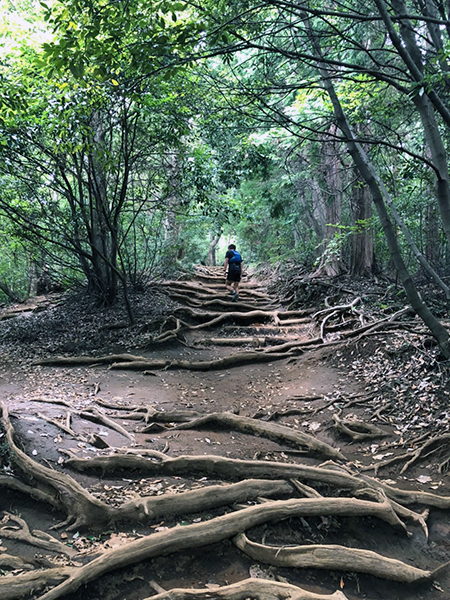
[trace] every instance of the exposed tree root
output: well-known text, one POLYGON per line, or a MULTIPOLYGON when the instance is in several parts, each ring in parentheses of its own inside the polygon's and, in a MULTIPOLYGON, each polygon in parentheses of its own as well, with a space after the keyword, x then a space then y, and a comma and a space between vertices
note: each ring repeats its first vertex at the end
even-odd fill
POLYGON ((275 421, 279 419, 279 418, 307 414, 311 411, 307 409, 299 409, 293 408, 291 409, 287 409, 283 411, 275 411, 269 414, 262 411, 259 411, 252 416, 252 418, 257 419, 262 419, 267 422, 271 421, 275 421))
POLYGON ((277 547, 260 544, 250 541, 244 534, 240 534, 233 539, 238 548, 253 559, 270 565, 283 567, 328 569, 349 571, 370 574, 385 579, 408 583, 412 583, 432 579, 433 571, 423 570, 407 564, 401 561, 383 556, 371 551, 355 548, 349 548, 338 545, 310 545, 287 547, 288 546, 277 547))
POLYGON ((374 394, 364 395, 359 394, 349 399, 345 400, 342 398, 335 398, 328 402, 324 405, 317 407, 311 411, 311 416, 315 416, 317 413, 322 411, 336 404, 340 405, 339 409, 339 413, 346 409, 356 405, 363 404, 368 400, 374 397, 374 394))
POLYGON ((420 458, 424 458, 429 456, 434 453, 439 451, 444 445, 448 447, 450 440, 450 434, 444 434, 430 439, 420 448, 415 451, 412 456, 410 454, 408 462, 402 467, 400 474, 402 474, 410 467, 417 462, 420 458))
MULTIPOLYGON (((304 348, 312 349, 316 347, 325 348, 339 346, 343 344, 342 340, 324 343, 321 338, 305 340, 298 340, 270 347, 260 351, 238 352, 229 356, 214 360, 206 361, 192 361, 161 359, 147 359, 143 357, 128 355, 113 355, 98 357, 79 356, 75 357, 55 357, 35 361, 33 365, 52 366, 65 366, 109 364, 111 369, 124 370, 149 371, 153 369, 180 369, 204 371, 227 368, 243 365, 287 358, 294 352, 297 354, 302 353, 304 348)), ((198 326, 187 326, 191 329, 196 329, 206 324, 202 324, 198 326)), ((170 336, 170 332, 165 332, 164 342, 168 340, 166 334, 170 336)), ((209 326, 211 322, 205 325, 209 326)), ((225 316, 221 315, 220 319, 225 316)))
MULTIPOLYGON (((325 309, 317 312, 312 316, 312 320, 317 321, 323 317, 322 321, 320 325, 320 338, 323 339, 325 338, 325 331, 328 321, 335 317, 344 313, 348 311, 352 311, 357 304, 362 300, 359 297, 355 299, 349 304, 331 307, 325 309)), ((340 324, 340 328, 344 327, 348 324, 344 322, 340 324)))
POLYGON ((17 600, 28 597, 32 594, 38 593, 42 590, 51 587, 57 586, 69 578, 72 573, 76 572, 77 567, 57 567, 41 570, 37 570, 17 575, 12 575, 0 576, 0 587, 2 600, 17 600))
POLYGON ((67 522, 62 523, 61 526, 72 523, 71 528, 75 529, 82 526, 104 520, 105 505, 92 496, 72 478, 40 464, 30 458, 13 443, 14 432, 9 417, 6 405, 1 403, 3 429, 5 430, 5 437, 10 449, 14 465, 32 481, 46 497, 47 501, 53 506, 59 508, 64 507, 68 515, 67 522))
MULTIPOLYGON (((193 330, 207 328, 225 321, 234 320, 244 321, 253 320, 266 320, 273 321, 278 326, 285 324, 292 324, 292 320, 288 317, 303 317, 303 311, 284 311, 276 310, 272 311, 258 310, 252 310, 248 312, 235 311, 226 313, 220 312, 199 312, 187 307, 181 307, 175 310, 176 315, 181 314, 186 315, 195 320, 201 320, 210 319, 205 322, 195 325, 189 325, 185 323, 185 326, 193 330)), ((309 322, 309 319, 303 319, 299 322, 309 322)), ((298 323, 297 319, 294 323, 298 323)))
POLYGON ((17 477, 4 475, 0 475, 0 488, 8 489, 16 491, 29 496, 39 501, 47 503, 57 508, 61 508, 61 505, 55 501, 54 495, 51 491, 49 492, 39 489, 33 484, 29 485, 19 480, 17 477))
POLYGON ((56 419, 51 418, 41 413, 38 413, 38 417, 53 425, 74 438, 83 442, 87 442, 89 439, 84 436, 76 433, 71 427, 66 424, 61 422, 56 419))
POLYGON ((166 319, 161 328, 162 330, 165 325, 171 322, 175 322, 175 328, 164 331, 157 336, 153 338, 151 344, 156 342, 161 343, 165 343, 173 339, 180 339, 180 334, 183 324, 181 320, 172 315, 167 319, 166 319))
POLYGON ((274 497, 286 495, 292 495, 293 488, 291 484, 285 481, 273 481, 248 479, 235 484, 212 485, 186 492, 139 498, 123 504, 117 512, 116 521, 126 521, 131 523, 175 515, 186 515, 216 508, 254 500, 260 496, 267 497, 274 497))
POLYGON ((193 361, 175 360, 157 359, 137 361, 139 360, 123 363, 113 363, 110 369, 119 370, 133 370, 146 372, 150 369, 182 369, 199 371, 218 370, 246 364, 256 364, 262 362, 270 362, 274 360, 287 358, 289 355, 283 352, 270 354, 265 352, 260 352, 253 351, 236 353, 229 356, 214 360, 206 361, 193 361))
POLYGON ((318 321, 320 318, 336 312, 344 312, 352 309, 361 301, 361 297, 356 297, 351 303, 344 305, 333 306, 319 311, 312 315, 312 320, 318 321))
POLYGON ((284 322, 283 325, 278 326, 272 325, 265 323, 263 324, 258 323, 254 324, 247 324, 225 325, 221 327, 221 330, 226 331, 239 331, 252 330, 256 332, 260 335, 272 333, 280 333, 284 335, 288 333, 293 333, 297 334, 299 330, 299 327, 295 325, 286 325, 284 322))
POLYGON ((407 314, 411 313, 413 314, 411 307, 406 307, 386 318, 359 328, 352 331, 342 334, 342 338, 345 339, 355 338, 358 340, 362 339, 362 335, 368 335, 385 328, 389 328, 396 327, 400 328, 404 326, 404 323, 397 321, 398 318, 407 314))
POLYGON ((342 591, 336 591, 330 595, 326 594, 318 594, 302 589, 290 584, 262 579, 248 579, 234 584, 222 587, 218 589, 174 589, 153 596, 145 600, 250 600, 293 600, 348 600, 342 591))
POLYGON ((106 427, 114 430, 130 440, 134 440, 134 436, 128 432, 125 428, 113 421, 94 407, 78 413, 80 417, 100 424, 106 427))
POLYGON ((26 543, 43 549, 48 551, 66 555, 72 557, 76 555, 77 551, 44 532, 38 530, 30 531, 26 522, 20 517, 5 512, 5 515, 1 522, 0 533, 0 538, 19 540, 26 543), (8 525, 9 521, 15 523, 15 525, 8 525))
MULTIPOLYGON (((221 283, 212 283, 208 285, 205 285, 199 282, 195 283, 184 281, 164 281, 164 287, 170 290, 178 291, 181 293, 188 291, 194 294, 203 295, 209 294, 210 295, 217 295, 217 289, 224 293, 225 293, 225 282, 221 283)), ((263 299, 268 301, 272 301, 273 297, 264 292, 254 288, 253 284, 246 282, 241 282, 240 289, 245 291, 245 294, 255 298, 263 299)))
MULTIPOLYGON (((289 518, 317 517, 327 524, 329 515, 380 518, 408 535, 404 522, 411 521, 420 525, 427 536, 427 511, 420 513, 405 507, 414 503, 450 509, 450 497, 398 489, 356 473, 357 461, 350 469, 331 463, 316 467, 262 460, 244 461, 213 456, 180 456, 172 459, 161 452, 145 448, 111 448, 98 436, 77 438, 101 448, 108 448, 109 456, 100 456, 90 447, 92 459, 78 459, 72 451, 60 450, 73 457, 64 464, 81 470, 100 469, 106 474, 121 469, 155 475, 185 476, 191 482, 194 475, 238 482, 200 487, 188 491, 128 499, 129 490, 124 491, 126 500, 119 506, 102 503, 68 476, 37 463, 22 452, 14 443, 14 432, 5 406, 0 417, 5 427, 6 459, 23 482, 16 477, 0 476, 0 485, 29 494, 65 512, 67 529, 104 530, 115 523, 146 524, 153 520, 196 513, 202 518, 205 510, 222 508, 223 515, 209 520, 150 534, 95 556, 87 554, 77 557, 85 566, 62 569, 45 569, 32 578, 25 575, 0 577, 0 599, 7 600, 42 593, 40 600, 63 599, 106 573, 152 558, 236 538, 237 545, 256 560, 279 566, 308 567, 359 572, 407 583, 433 579, 438 571, 420 569, 369 551, 338 546, 301 546, 276 548, 250 542, 243 532, 252 527, 289 518), (248 507, 248 502, 256 500, 260 504, 248 507), (305 497, 291 499, 296 493, 305 497), (289 500, 272 500, 280 496, 289 500)), ((244 283, 240 304, 230 303, 222 282, 214 284, 214 272, 205 272, 200 275, 208 283, 169 282, 170 296, 186 305, 165 321, 151 343, 165 343, 173 340, 188 345, 183 333, 200 330, 230 321, 244 325, 234 325, 232 330, 261 331, 261 335, 233 338, 212 338, 203 340, 203 344, 251 346, 247 352, 242 351, 221 359, 206 361, 155 359, 124 354, 99 357, 54 358, 34 363, 45 365, 108 365, 111 369, 134 370, 154 375, 153 369, 213 370, 248 364, 293 358, 307 349, 343 347, 351 339, 361 339, 381 330, 405 326, 398 319, 407 309, 380 321, 368 324, 362 313, 354 310, 359 298, 350 303, 315 312, 314 318, 320 329, 320 337, 301 340, 298 327, 294 339, 267 337, 267 331, 285 331, 289 326, 310 322, 309 311, 283 310, 264 293, 252 290, 244 283), (339 340, 324 343, 324 338, 332 331, 339 331, 339 340), (254 304, 241 300, 251 296, 256 300, 254 304)), ((339 450, 301 431, 269 421, 277 417, 304 413, 295 409, 276 412, 263 421, 230 413, 199 414, 189 410, 162 412, 148 406, 125 406, 92 398, 100 405, 117 412, 113 415, 97 409, 78 411, 77 415, 111 428, 130 439, 135 437, 111 419, 116 418, 144 422, 146 426, 139 435, 164 423, 172 429, 188 429, 208 426, 225 427, 278 441, 302 449, 295 451, 315 453, 341 461, 346 458, 339 450)), ((247 580, 215 590, 163 590, 155 583, 151 584, 159 600, 182 600, 190 598, 246 600, 345 600, 341 590, 329 595, 311 593, 291 585, 257 580, 247 580)), ((341 418, 342 408, 364 402, 364 398, 350 400, 342 407, 343 399, 337 398, 328 404, 339 404, 334 420, 336 429, 357 441, 388 435, 379 428, 361 421, 341 418)), ((26 523, 16 518, 18 529, 4 528, 0 532, 59 554, 67 547, 48 535, 29 531, 26 523)), ((406 468, 429 453, 438 451, 448 438, 427 441, 415 455, 408 454, 406 468)), ((67 433, 75 436, 68 413, 66 424, 41 416, 67 433)), ((32 568, 19 561, 8 568, 32 568)), ((132 483, 130 489, 147 483, 132 483)), ((71 404, 61 402, 74 412, 71 404)))
POLYGON ((41 596, 39 600, 56 600, 76 591, 81 585, 89 583, 105 573, 163 554, 168 554, 188 548, 201 547, 230 538, 250 528, 263 523, 282 520, 290 517, 330 515, 339 516, 370 516, 382 519, 395 527, 404 527, 387 502, 378 503, 346 498, 304 499, 269 502, 211 519, 206 522, 193 524, 183 527, 176 527, 138 539, 124 546, 107 551, 87 564, 73 571, 66 581, 41 596))
POLYGON ((110 474, 120 469, 128 471, 137 471, 143 474, 164 475, 188 475, 212 476, 222 479, 262 478, 289 479, 293 478, 353 491, 369 487, 383 490, 388 498, 400 504, 410 505, 417 504, 444 509, 450 509, 450 497, 412 490, 400 490, 375 479, 358 474, 354 475, 339 469, 280 463, 272 461, 230 459, 214 455, 180 456, 174 458, 158 453, 158 461, 148 459, 143 457, 117 453, 110 456, 99 456, 88 459, 70 458, 64 463, 80 471, 99 469, 105 474, 110 474))
POLYGON ((131 412, 121 414, 111 415, 117 418, 138 421, 143 421, 146 423, 154 422, 165 423, 183 423, 202 416, 202 414, 196 411, 185 410, 165 411, 158 411, 148 407, 121 407, 122 410, 130 408, 131 412))
POLYGON ((128 362, 139 361, 144 358, 141 356, 136 356, 129 354, 113 354, 99 357, 85 356, 81 356, 67 357, 61 356, 38 360, 33 362, 32 365, 53 366, 66 366, 85 365, 90 366, 98 364, 111 364, 115 362, 121 362, 119 363, 128 362))
POLYGON ((42 567, 45 562, 46 566, 50 566, 50 561, 40 558, 27 558, 18 556, 14 556, 7 554, 2 553, 0 556, 0 569, 17 570, 26 571, 41 567, 42 567))
POLYGON ((70 409, 73 409, 73 405, 65 400, 59 399, 45 398, 47 397, 38 396, 40 397, 33 397, 29 399, 30 402, 34 402, 45 403, 60 405, 64 406, 70 409))
POLYGON ((258 435, 281 442, 300 447, 305 447, 311 452, 332 458, 345 460, 345 456, 340 451, 310 435, 279 424, 266 422, 231 413, 214 413, 177 426, 176 429, 184 429, 197 428, 212 424, 226 427, 249 434, 258 435))
MULTIPOLYGON (((442 447, 448 445, 450 440, 450 434, 443 434, 430 439, 429 439, 412 453, 411 452, 393 457, 364 467, 365 471, 374 469, 375 476, 381 468, 391 465, 406 461, 400 472, 402 474, 418 461, 442 450, 442 447)), ((421 436, 422 439, 429 436, 425 436, 421 436)))
MULTIPOLYGON (((211 486, 178 494, 134 499, 117 508, 105 504, 95 499, 68 476, 51 470, 26 457, 26 461, 19 461, 20 466, 27 474, 33 472, 37 480, 46 482, 61 494, 63 503, 69 514, 69 520, 75 519, 75 525, 79 528, 89 526, 97 528, 115 521, 135 523, 143 519, 149 519, 167 515, 186 514, 239 502, 245 502, 261 495, 266 496, 290 494, 293 487, 286 481, 274 481, 246 480, 237 484, 218 486, 211 486), (78 507, 74 507, 77 501, 85 511, 86 515, 80 516, 78 507)), ((37 541, 27 534, 26 523, 21 523, 22 531, 10 533, 11 529, 5 530, 5 536, 19 538, 36 545, 37 541)), ((10 428, 8 441, 14 454, 20 458, 21 451, 12 444, 12 428, 10 428)), ((46 547, 53 543, 53 539, 49 535, 47 540, 40 543, 46 547)), ((52 548, 61 552, 65 546, 56 542, 52 548)))
POLYGON ((247 337, 215 338, 205 338, 196 342, 196 345, 235 346, 246 346, 261 347, 265 346, 268 342, 268 338, 256 336, 251 337, 247 337))
POLYGON ((119 358, 120 362, 116 362, 119 356, 115 355, 100 357, 55 357, 35 362, 36 365, 51 366, 67 366, 109 364, 111 369, 120 370, 124 370, 147 371, 153 369, 180 369, 206 371, 209 370, 220 369, 247 364, 262 362, 269 362, 273 360, 288 358, 289 354, 283 352, 267 354, 259 351, 236 353, 224 358, 208 361, 192 361, 161 359, 147 359, 143 357, 135 357, 131 358, 130 355, 124 355, 125 360, 119 358))
POLYGON ((390 434, 373 424, 364 422, 356 419, 341 419, 336 413, 333 417, 336 429, 349 437, 354 441, 361 441, 388 436, 390 434))

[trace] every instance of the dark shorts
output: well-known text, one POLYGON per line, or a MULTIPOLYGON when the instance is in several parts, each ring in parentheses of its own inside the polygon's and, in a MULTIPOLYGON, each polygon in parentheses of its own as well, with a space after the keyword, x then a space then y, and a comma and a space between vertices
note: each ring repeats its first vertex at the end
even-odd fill
POLYGON ((239 269, 229 269, 228 272, 227 277, 227 281, 236 282, 240 282, 241 280, 241 270, 239 269))

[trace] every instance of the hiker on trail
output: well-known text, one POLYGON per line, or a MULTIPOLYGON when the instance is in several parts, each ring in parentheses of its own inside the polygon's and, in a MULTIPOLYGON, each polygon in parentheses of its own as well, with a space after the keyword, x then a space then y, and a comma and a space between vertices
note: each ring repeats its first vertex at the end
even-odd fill
POLYGON ((236 251, 236 246, 233 244, 229 244, 225 259, 224 266, 226 278, 226 287, 232 294, 232 301, 237 302, 239 298, 239 283, 241 279, 242 265, 242 258, 239 252, 236 251))

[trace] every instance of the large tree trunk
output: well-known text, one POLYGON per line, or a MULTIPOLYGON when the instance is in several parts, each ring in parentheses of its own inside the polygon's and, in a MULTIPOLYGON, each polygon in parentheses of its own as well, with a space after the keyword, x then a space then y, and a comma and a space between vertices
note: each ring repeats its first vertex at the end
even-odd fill
POLYGON ((365 183, 362 182, 358 172, 357 177, 353 185, 351 202, 352 208, 354 225, 356 229, 352 236, 352 247, 350 271, 352 275, 359 276, 366 276, 373 273, 375 261, 373 236, 371 227, 368 223, 372 216, 372 201, 370 191, 365 183))
POLYGON ((90 215, 89 240, 92 256, 92 268, 88 277, 88 282, 91 293, 98 294, 99 300, 108 305, 112 304, 116 298, 118 278, 117 271, 117 256, 118 248, 117 237, 108 200, 107 181, 105 159, 106 161, 105 133, 102 115, 97 112, 92 119, 92 127, 93 131, 92 142, 93 150, 89 158, 89 169, 88 167, 90 202, 90 215))
POLYGON ((175 150, 171 155, 167 165, 167 169, 169 173, 168 182, 168 193, 165 199, 166 205, 165 233, 166 245, 172 259, 176 260, 180 260, 184 257, 185 249, 181 243, 181 236, 182 224, 179 218, 180 206, 180 185, 181 187, 179 158, 175 150))
POLYGON ((208 262, 209 266, 216 266, 216 248, 221 236, 221 234, 220 233, 216 233, 212 238, 210 241, 209 249, 208 254, 208 262))
POLYGON ((325 213, 325 235, 323 243, 324 250, 320 264, 316 274, 332 277, 345 273, 346 269, 342 257, 342 252, 341 244, 337 241, 336 237, 340 232, 339 226, 341 222, 342 203, 340 173, 339 148, 335 140, 336 136, 336 127, 332 125, 329 131, 329 135, 324 140, 322 144, 320 155, 322 178, 322 186, 324 187, 326 196, 324 201, 325 213))

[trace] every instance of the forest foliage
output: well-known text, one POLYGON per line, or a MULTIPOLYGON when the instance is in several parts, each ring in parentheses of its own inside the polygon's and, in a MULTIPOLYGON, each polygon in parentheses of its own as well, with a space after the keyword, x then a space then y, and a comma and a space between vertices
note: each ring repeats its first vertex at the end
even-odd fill
POLYGON ((193 264, 221 262, 227 242, 237 242, 248 265, 292 263, 305 266, 311 273, 332 277, 342 275, 399 277, 409 301, 442 344, 448 343, 416 294, 413 281, 417 274, 430 279, 447 300, 450 227, 450 190, 447 158, 449 137, 449 31, 447 6, 439 0, 420 2, 409 0, 331 3, 269 0, 195 3, 176 0, 114 2, 83 0, 36 2, 2 0, 0 88, 0 236, 1 242, 0 285, 4 297, 12 301, 53 286, 84 285, 100 304, 112 304, 122 290, 126 301, 128 290, 193 264))

